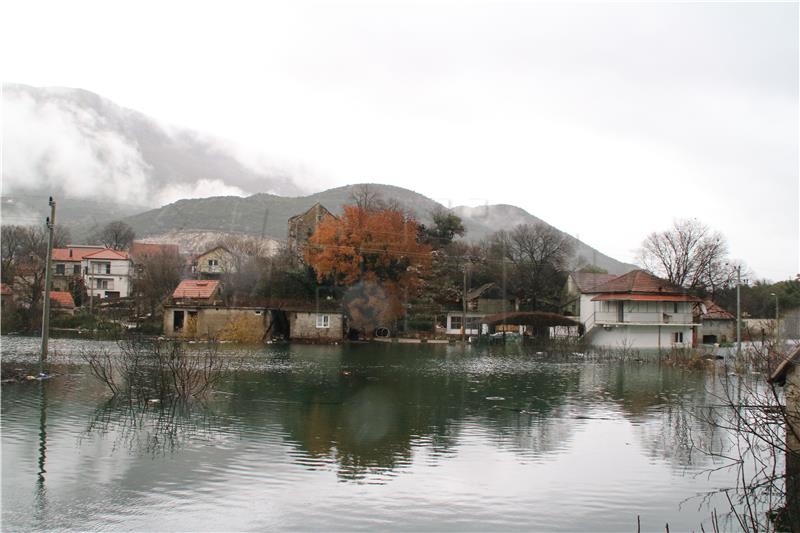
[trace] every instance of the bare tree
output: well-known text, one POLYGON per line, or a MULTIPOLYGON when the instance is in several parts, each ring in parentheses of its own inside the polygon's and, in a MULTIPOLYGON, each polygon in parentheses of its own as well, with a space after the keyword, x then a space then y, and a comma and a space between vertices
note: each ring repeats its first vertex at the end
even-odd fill
POLYGON ((772 342, 751 345, 735 363, 736 373, 730 367, 719 373, 715 396, 717 401, 699 416, 702 420, 715 430, 713 438, 690 438, 696 449, 714 458, 713 470, 732 469, 736 474, 735 486, 720 488, 729 503, 731 515, 742 531, 754 532, 767 531, 800 531, 800 426, 800 420, 796 384, 792 385, 792 390, 783 391, 775 372, 781 362, 800 358, 797 345, 791 354, 782 354, 772 342))
POLYGON ((363 184, 353 187, 350 193, 350 198, 351 203, 363 211, 368 212, 380 210, 386 208, 386 203, 375 187, 369 184, 363 184))
POLYGON ((711 229, 696 219, 675 220, 671 229, 660 232, 651 233, 642 244, 639 254, 639 263, 646 269, 669 280, 673 284, 694 291, 707 291, 712 293, 731 282, 736 273, 736 267, 728 258, 727 242, 722 234, 711 229))
POLYGON ((2 282, 9 284, 13 283, 14 277, 14 265, 19 259, 24 245, 26 228, 22 226, 12 225, 7 226, 3 225, 1 230, 0 243, 0 253, 2 282))
POLYGON ((129 225, 121 221, 111 221, 92 235, 91 242, 101 244, 104 246, 116 250, 124 250, 130 247, 135 237, 135 232, 129 225))
POLYGON ((143 302, 149 309, 151 314, 155 314, 161 302, 173 291, 180 281, 183 267, 183 261, 176 250, 163 249, 159 253, 143 258, 137 265, 136 287, 134 293, 141 298, 143 302))
POLYGON ((262 276, 263 271, 267 268, 267 260, 274 253, 268 241, 254 236, 243 235, 226 238, 224 242, 220 241, 217 246, 223 246, 231 255, 230 261, 224 263, 222 275, 223 296, 227 302, 236 305, 245 302, 257 292, 258 283, 262 276))
POLYGON ((519 297, 529 301, 533 310, 539 310, 543 303, 552 306, 556 305, 563 281, 563 274, 574 252, 574 248, 568 236, 542 222, 531 225, 525 224, 519 225, 509 232, 501 231, 494 235, 491 242, 492 255, 510 263, 513 267, 512 286, 519 297))

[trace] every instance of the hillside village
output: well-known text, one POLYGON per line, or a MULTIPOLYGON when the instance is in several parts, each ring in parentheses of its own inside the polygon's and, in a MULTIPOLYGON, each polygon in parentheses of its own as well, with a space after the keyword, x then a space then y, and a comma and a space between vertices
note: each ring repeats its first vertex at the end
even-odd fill
MULTIPOLYGON (((713 300, 706 287, 685 288, 637 267, 617 276, 595 265, 576 262, 573 245, 566 237, 545 224, 521 224, 512 231, 500 231, 476 244, 466 242, 463 220, 452 211, 434 211, 427 226, 396 201, 386 200, 365 185, 351 194, 351 203, 335 214, 319 202, 286 220, 286 240, 277 247, 273 241, 231 234, 196 253, 183 253, 178 244, 136 241, 129 226, 115 222, 112 243, 88 245, 60 242, 52 250, 50 303, 53 332, 133 331, 179 339, 210 339, 254 343, 277 341, 330 342, 367 339, 406 342, 569 340, 591 347, 665 351, 736 341, 736 314, 713 300)), ((43 259, 4 245, 2 299, 4 332, 35 331, 40 323, 41 294, 44 289, 43 259)), ((777 333, 775 320, 744 317, 742 338, 759 340, 777 333)), ((797 329, 797 312, 784 308, 784 336, 797 329)))

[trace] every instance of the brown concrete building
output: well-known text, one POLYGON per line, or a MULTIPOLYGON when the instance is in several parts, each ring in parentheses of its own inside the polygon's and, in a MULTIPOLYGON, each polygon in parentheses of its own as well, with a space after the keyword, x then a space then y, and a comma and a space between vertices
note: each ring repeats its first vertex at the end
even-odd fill
POLYGON ((735 333, 736 323, 735 316, 710 300, 704 300, 693 305, 693 313, 694 319, 699 325, 697 333, 697 343, 710 344, 732 342, 737 338, 735 333))
POLYGON ((303 213, 294 216, 288 219, 287 247, 289 251, 301 257, 305 245, 319 224, 328 217, 336 218, 329 210, 317 202, 313 206, 303 213))
POLYGON ((199 339, 219 338, 225 340, 241 340, 246 339, 250 342, 258 342, 273 338, 320 342, 342 341, 345 332, 344 317, 337 303, 330 303, 321 307, 298 303, 276 302, 264 302, 247 306, 225 306, 220 297, 221 286, 219 280, 183 280, 175 290, 170 300, 164 307, 163 332, 165 336, 176 338, 199 339))

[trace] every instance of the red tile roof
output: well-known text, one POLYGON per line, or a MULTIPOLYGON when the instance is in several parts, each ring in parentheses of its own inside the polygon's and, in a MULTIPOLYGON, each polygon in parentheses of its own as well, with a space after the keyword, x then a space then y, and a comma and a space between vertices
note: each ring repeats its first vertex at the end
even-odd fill
POLYGON ((694 313, 696 316, 700 316, 705 320, 735 320, 734 315, 729 312, 710 300, 703 300, 703 305, 705 306, 706 312, 701 315, 699 305, 695 306, 694 313))
POLYGON ((0 294, 5 295, 13 295, 13 291, 12 290, 8 285, 4 283, 0 283, 0 294))
POLYGON ((86 259, 93 259, 116 260, 126 260, 130 258, 127 252, 114 250, 106 248, 99 250, 94 253, 88 254, 83 257, 86 259))
POLYGON ((572 272, 570 275, 574 281, 580 293, 585 293, 592 292, 592 289, 597 286, 608 282, 616 278, 617 276, 613 274, 582 272, 572 272))
POLYGON ((635 270, 613 279, 607 282, 594 287, 590 292, 597 293, 636 293, 665 294, 685 294, 686 291, 673 285, 668 281, 657 277, 643 270, 635 270))
POLYGON ((54 248, 52 251, 52 257, 53 261, 65 262, 72 261, 79 262, 87 255, 95 253, 104 249, 100 247, 84 247, 70 246, 66 248, 54 248))
POLYGON ((73 298, 71 292, 61 291, 50 291, 50 295, 51 305, 62 308, 74 308, 75 306, 73 298))
POLYGON ((170 254, 179 255, 179 247, 175 244, 162 244, 138 242, 134 241, 131 247, 130 254, 134 261, 138 261, 146 258, 164 254, 170 254))
POLYGON ((219 280, 182 280, 172 294, 172 298, 179 299, 208 299, 213 296, 219 285, 219 280))

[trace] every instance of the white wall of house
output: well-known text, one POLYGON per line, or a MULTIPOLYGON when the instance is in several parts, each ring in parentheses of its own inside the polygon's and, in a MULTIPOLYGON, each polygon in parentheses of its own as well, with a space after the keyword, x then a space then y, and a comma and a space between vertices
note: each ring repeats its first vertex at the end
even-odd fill
POLYGON ((619 323, 619 305, 623 307, 622 323, 656 324, 668 323, 673 324, 692 324, 693 320, 690 302, 660 302, 622 301, 590 301, 595 295, 581 295, 581 322, 589 328, 595 324, 619 323))
POLYGON ((642 326, 621 325, 617 326, 595 326, 588 335, 590 345, 612 349, 618 348, 639 349, 668 349, 691 347, 692 343, 692 326, 665 325, 659 326, 642 326))
POLYGON ((129 297, 131 290, 131 284, 132 262, 127 259, 87 259, 82 260, 82 273, 87 292, 92 297, 105 298, 117 293, 119 297, 129 297))
MULTIPOLYGON (((461 335, 461 328, 462 312, 452 312, 447 314, 446 334, 451 335, 461 335)), ((465 331, 465 335, 478 335, 480 332, 481 319, 485 316, 484 314, 470 313, 466 314, 468 326, 465 331)))

